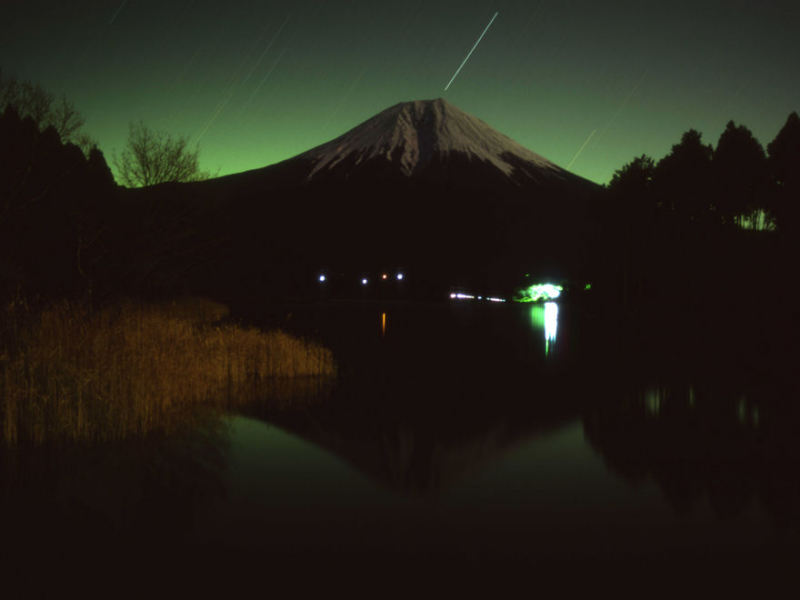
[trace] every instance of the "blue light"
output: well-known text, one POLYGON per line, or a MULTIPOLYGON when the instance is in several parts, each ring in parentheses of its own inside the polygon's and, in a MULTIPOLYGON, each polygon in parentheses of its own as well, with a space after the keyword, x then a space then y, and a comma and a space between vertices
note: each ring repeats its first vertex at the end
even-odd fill
POLYGON ((319 282, 322 283, 326 281, 326 277, 324 274, 320 274, 322 275, 319 275, 319 282))
POLYGON ((398 281, 399 280, 403 280, 404 278, 404 274, 402 273, 397 273, 396 277, 398 281))

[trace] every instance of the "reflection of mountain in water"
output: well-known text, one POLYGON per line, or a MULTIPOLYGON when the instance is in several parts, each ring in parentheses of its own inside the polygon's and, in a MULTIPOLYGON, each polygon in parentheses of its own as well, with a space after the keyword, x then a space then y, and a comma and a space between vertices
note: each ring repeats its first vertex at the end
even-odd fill
MULTIPOLYGON (((562 368, 546 361, 542 328, 531 325, 530 308, 517 306, 483 308, 475 306, 395 306, 382 310, 333 303, 306 311, 294 310, 293 324, 301 334, 315 333, 333 350, 339 365, 340 383, 330 402, 320 403, 306 411, 279 414, 267 407, 247 412, 251 416, 273 423, 340 456, 383 485, 393 489, 418 492, 438 490, 535 433, 547 431, 578 415, 574 382, 566 382, 562 368)), ((569 331, 569 319, 561 329, 569 331)))
MULTIPOLYGON (((136 576, 153 578, 168 562, 174 567, 181 557, 165 556, 193 531, 196 510, 211 498, 224 496, 225 454, 228 442, 221 420, 211 415, 201 423, 198 419, 186 431, 166 436, 159 434, 96 446, 73 444, 6 447, 0 453, 0 525, 3 532, 3 545, 0 549, 0 573, 25 578, 39 585, 58 587, 60 592, 69 584, 84 589, 87 584, 97 586, 108 580, 109 585, 119 585, 119 580, 130 576, 131 565, 149 564, 136 576)), ((137 581, 125 582, 126 589, 137 581)))
POLYGON ((615 401, 589 406, 583 415, 586 438, 605 458, 610 468, 633 483, 654 479, 673 508, 680 513, 688 513, 706 496, 716 514, 724 519, 740 515, 756 501, 780 524, 800 522, 800 410, 792 397, 775 390, 754 390, 744 393, 738 390, 686 386, 656 387, 615 401))
POLYGON ((293 419, 270 419, 271 422, 343 458, 376 482, 391 489, 413 493, 430 493, 442 490, 536 435, 548 432, 557 428, 570 418, 564 414, 543 414, 538 421, 533 415, 521 421, 489 421, 482 427, 466 431, 450 431, 417 424, 399 422, 367 423, 350 423, 327 416, 314 418, 308 415, 293 419))

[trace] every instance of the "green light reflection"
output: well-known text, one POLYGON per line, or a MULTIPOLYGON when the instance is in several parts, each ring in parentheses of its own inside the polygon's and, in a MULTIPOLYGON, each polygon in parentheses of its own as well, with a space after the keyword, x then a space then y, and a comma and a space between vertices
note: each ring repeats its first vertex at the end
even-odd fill
POLYGON ((555 343, 557 337, 559 305, 554 302, 547 302, 545 303, 532 306, 530 310, 530 316, 532 324, 535 330, 542 331, 545 339, 545 355, 549 356, 551 350, 551 346, 555 343))

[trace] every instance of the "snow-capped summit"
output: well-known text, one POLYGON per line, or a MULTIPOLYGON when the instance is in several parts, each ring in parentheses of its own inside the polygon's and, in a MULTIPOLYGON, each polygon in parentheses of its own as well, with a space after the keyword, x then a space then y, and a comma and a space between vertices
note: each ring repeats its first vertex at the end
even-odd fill
POLYGON ((375 159, 382 159, 398 166, 401 173, 410 176, 429 165, 433 158, 445 159, 455 153, 470 161, 481 161, 492 165, 509 177, 523 164, 526 172, 535 171, 546 176, 560 176, 564 170, 541 156, 527 149, 508 137, 498 132, 485 123, 441 99, 400 103, 383 111, 335 139, 299 155, 313 164, 308 179, 342 165, 353 167, 375 159))

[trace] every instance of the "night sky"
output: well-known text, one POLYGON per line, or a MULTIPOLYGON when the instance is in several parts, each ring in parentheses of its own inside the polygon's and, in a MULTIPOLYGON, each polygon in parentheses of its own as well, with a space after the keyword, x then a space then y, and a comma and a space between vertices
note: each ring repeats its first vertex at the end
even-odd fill
POLYGON ((776 134, 791 111, 800 110, 800 4, 796 0, 760 2, 725 0, 600 2, 596 0, 411 0, 379 3, 374 0, 252 0, 71 0, 67 1, 3 0, 0 4, 0 64, 5 74, 38 82, 51 91, 66 94, 86 118, 86 129, 109 158, 123 149, 130 120, 199 140, 201 167, 221 175, 261 167, 287 158, 333 138, 396 102, 443 97, 541 155, 597 183, 605 183, 621 165, 643 152, 660 159, 690 126, 702 131, 705 141, 715 144, 728 119, 747 125, 765 146, 776 134), (499 15, 450 88, 443 89, 496 11, 499 15))

